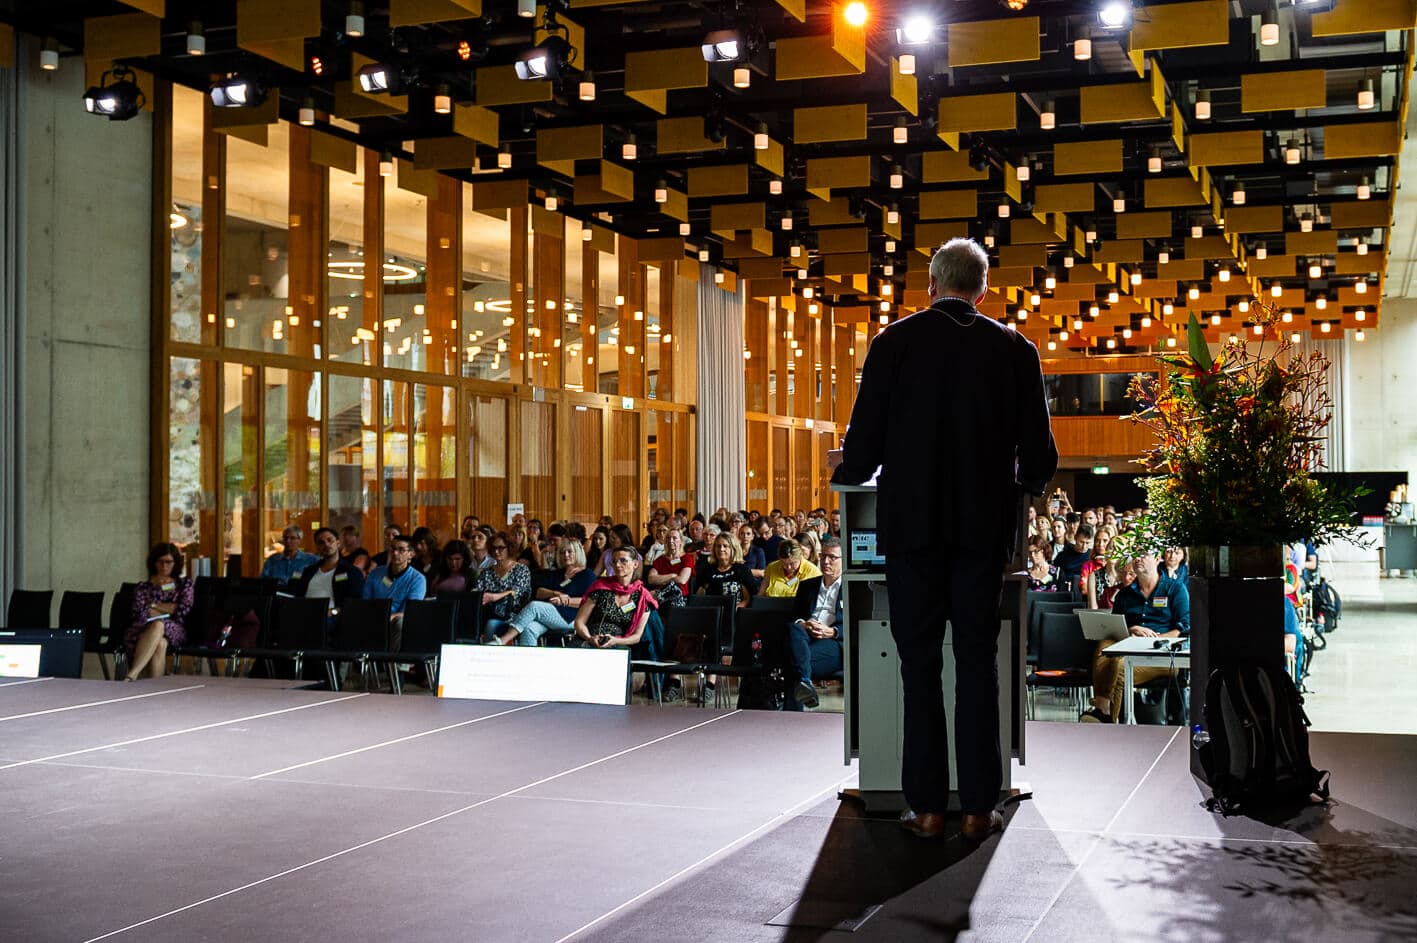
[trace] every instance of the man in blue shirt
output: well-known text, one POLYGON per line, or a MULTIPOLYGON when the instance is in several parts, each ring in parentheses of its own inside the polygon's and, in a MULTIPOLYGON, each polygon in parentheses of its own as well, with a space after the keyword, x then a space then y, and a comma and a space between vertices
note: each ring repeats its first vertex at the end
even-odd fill
POLYGON ((1079 523, 1074 533, 1072 542, 1055 555, 1052 563, 1059 568, 1060 577, 1075 587, 1079 586, 1082 567, 1092 556, 1091 552, 1094 534, 1093 527, 1085 523, 1079 523))
POLYGON ((426 581, 424 575, 410 565, 413 558, 412 538, 404 535, 399 535, 392 538, 390 545, 390 563, 373 570, 364 584, 363 599, 386 599, 391 601, 391 648, 396 651, 400 648, 402 619, 406 603, 410 600, 423 600, 426 593, 426 581))
POLYGON ((299 549, 303 538, 303 529, 298 525, 293 524, 286 527, 282 534, 283 551, 273 555, 266 560, 262 569, 261 577, 276 579, 282 587, 298 576, 308 567, 320 562, 320 558, 313 554, 299 549))
MULTIPOLYGON (((1187 586, 1182 582, 1159 573, 1157 554, 1151 550, 1142 550, 1133 558, 1134 582, 1120 589, 1115 595, 1112 610, 1125 616, 1131 635, 1150 638, 1190 636, 1190 604, 1187 586)), ((1085 712, 1079 720, 1097 722, 1115 722, 1119 719, 1125 688, 1122 659, 1104 656, 1103 651, 1113 643, 1105 640, 1099 644, 1093 667, 1094 689, 1094 707, 1085 712)), ((1135 686, 1174 674, 1170 668, 1136 667, 1133 672, 1135 686)))

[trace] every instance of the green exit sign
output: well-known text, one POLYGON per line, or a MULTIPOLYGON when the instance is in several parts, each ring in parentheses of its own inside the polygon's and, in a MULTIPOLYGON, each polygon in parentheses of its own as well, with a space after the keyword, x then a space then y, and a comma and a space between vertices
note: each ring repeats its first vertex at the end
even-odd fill
POLYGON ((1091 472, 1095 475, 1106 475, 1110 474, 1110 466, 1106 465, 1094 465, 1091 472))

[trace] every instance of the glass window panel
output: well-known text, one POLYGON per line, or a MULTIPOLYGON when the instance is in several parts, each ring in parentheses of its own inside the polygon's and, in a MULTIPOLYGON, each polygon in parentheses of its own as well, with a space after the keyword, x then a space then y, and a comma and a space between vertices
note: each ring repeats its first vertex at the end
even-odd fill
POLYGON ((175 85, 172 90, 171 182, 173 203, 170 214, 171 246, 170 335, 174 340, 192 343, 211 342, 215 336, 215 312, 210 312, 210 323, 202 308, 202 256, 204 221, 202 216, 203 184, 204 96, 201 92, 175 85))
POLYGON ((364 153, 360 151, 356 174, 336 168, 329 168, 328 231, 326 285, 328 304, 325 320, 330 359, 372 366, 379 331, 371 310, 367 315, 363 301, 364 255, 364 153))
POLYGON ((405 533, 410 533, 409 498, 409 384, 387 380, 382 383, 381 420, 383 425, 384 451, 381 471, 383 492, 384 524, 398 526, 405 533))
POLYGON ((229 575, 257 575, 263 563, 263 546, 258 517, 258 496, 259 384, 256 367, 227 362, 223 367, 222 418, 224 533, 223 545, 224 571, 229 575))
POLYGON ((326 429, 326 449, 328 460, 328 487, 329 526, 338 529, 352 525, 360 530, 363 545, 372 551, 380 549, 380 523, 376 516, 378 477, 377 425, 374 400, 375 380, 332 374, 329 379, 328 423, 326 429))
POLYGON ((602 459, 602 412, 597 406, 575 405, 570 414, 570 450, 575 459, 572 465, 570 518, 592 526, 606 512, 602 491, 603 464, 602 459))
POLYGON ((227 139, 225 232, 222 246, 225 331, 226 345, 245 349, 286 352, 286 311, 289 302, 288 237, 289 144, 288 125, 281 122, 268 126, 269 144, 263 147, 231 135, 227 139))
POLYGON ((305 532, 304 551, 313 549, 312 532, 320 524, 321 500, 320 456, 323 438, 320 374, 275 368, 264 368, 264 436, 263 443, 264 537, 267 554, 280 550, 280 534, 285 527, 297 523, 305 532))
POLYGON ((430 330, 426 313, 426 287, 427 201, 424 197, 393 185, 386 188, 383 332, 384 362, 387 366, 411 370, 428 370, 428 358, 423 341, 426 329, 430 330))
POLYGON ((462 227, 463 271, 462 297, 459 336, 463 350, 462 376, 483 379, 509 381, 511 376, 507 349, 510 327, 502 322, 510 316, 510 251, 507 239, 507 222, 472 210, 472 186, 464 189, 462 227))
POLYGON ((413 490, 414 526, 427 526, 435 532, 442 542, 451 539, 458 534, 456 467, 456 393, 449 387, 415 384, 413 392, 414 422, 414 486, 413 490))
POLYGON ((582 235, 586 228, 579 219, 568 219, 566 223, 565 258, 565 286, 561 324, 561 337, 564 350, 564 388, 578 391, 584 391, 586 373, 581 333, 584 322, 584 314, 587 309, 584 305, 585 291, 584 266, 585 245, 582 235))
MULTIPOLYGON (((531 401, 519 401, 521 456, 521 501, 525 506, 525 513, 528 519, 535 517, 544 520, 556 519, 555 460, 555 404, 531 401)), ((505 507, 496 513, 505 518, 505 507)), ((597 452, 596 469, 599 465, 597 452)))
POLYGON ((695 415, 688 413, 674 413, 674 432, 675 506, 693 509, 696 505, 696 488, 693 463, 695 436, 695 415))
POLYGON ((662 272, 660 267, 651 265, 645 267, 645 349, 646 393, 649 398, 658 398, 657 383, 659 370, 660 338, 662 329, 661 294, 661 286, 662 272))
POLYGON ((772 505, 787 512, 792 502, 790 473, 790 429, 775 425, 772 429, 772 505))
POLYGON ((763 505, 769 500, 768 484, 769 444, 769 423, 765 420, 748 420, 747 425, 747 497, 750 508, 764 509, 763 505))
POLYGON ((168 539, 184 548, 193 573, 210 573, 218 541, 216 493, 217 431, 219 427, 218 366, 215 362, 175 357, 170 359, 168 433, 168 539))
POLYGON ((469 399, 468 469, 471 480, 471 500, 470 513, 478 515, 481 520, 489 523, 501 520, 504 514, 508 491, 507 468, 507 400, 498 397, 473 395, 469 399))
POLYGON ((641 533, 641 511, 639 470, 641 449, 638 413, 621 410, 610 410, 611 430, 611 508, 609 512, 616 521, 628 524, 635 535, 641 533))
POLYGON ((600 252, 600 275, 599 306, 597 311, 595 366, 598 386, 595 391, 614 395, 619 390, 617 344, 619 331, 618 326, 620 308, 615 304, 619 291, 619 265, 616 253, 600 252))
MULTIPOLYGON (((794 469, 794 490, 792 511, 807 510, 814 506, 814 488, 815 480, 813 454, 812 431, 804 429, 793 429, 794 469)), ((784 513, 788 510, 785 506, 784 513)))
POLYGON ((1104 374, 1070 374, 1045 376, 1045 386, 1051 414, 1061 416, 1123 416, 1132 413, 1138 406, 1126 393, 1133 375, 1125 373, 1104 374))

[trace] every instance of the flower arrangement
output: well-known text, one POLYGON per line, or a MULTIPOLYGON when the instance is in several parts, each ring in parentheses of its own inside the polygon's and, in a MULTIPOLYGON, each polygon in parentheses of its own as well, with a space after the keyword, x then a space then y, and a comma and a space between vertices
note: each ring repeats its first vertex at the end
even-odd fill
POLYGON ((1153 475, 1139 481, 1148 496, 1147 525, 1170 544, 1185 546, 1284 545, 1307 539, 1319 544, 1350 533, 1354 522, 1353 499, 1362 493, 1338 494, 1318 482, 1311 474, 1322 467, 1321 442, 1333 408, 1323 379, 1329 363, 1319 351, 1299 353, 1276 327, 1277 310, 1260 301, 1257 320, 1268 338, 1278 333, 1279 341, 1260 341, 1252 348, 1248 338, 1232 341, 1213 356, 1194 313, 1188 320, 1186 353, 1159 357, 1164 376, 1134 376, 1129 391, 1139 407, 1129 418, 1156 433, 1156 444, 1138 460, 1153 475))

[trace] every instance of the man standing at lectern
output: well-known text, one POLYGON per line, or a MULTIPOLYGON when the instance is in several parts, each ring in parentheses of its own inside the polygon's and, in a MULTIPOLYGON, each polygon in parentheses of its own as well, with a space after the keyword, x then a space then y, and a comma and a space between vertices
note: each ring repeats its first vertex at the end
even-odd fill
POLYGON ((941 678, 946 621, 951 624, 956 669, 955 754, 965 839, 980 840, 1003 826, 997 805, 1002 784, 997 657, 1003 575, 1020 536, 1016 533, 1022 492, 1040 495, 1058 466, 1037 350, 1028 339, 974 309, 987 291, 988 257, 972 239, 951 239, 930 262, 928 289, 933 305, 884 328, 869 348, 834 482, 865 483, 878 468, 877 538, 884 555, 891 628, 901 662, 904 715, 902 786, 907 805, 901 824, 922 838, 942 836, 949 793, 948 741, 941 678))

